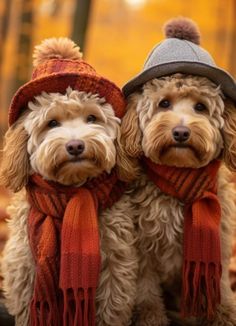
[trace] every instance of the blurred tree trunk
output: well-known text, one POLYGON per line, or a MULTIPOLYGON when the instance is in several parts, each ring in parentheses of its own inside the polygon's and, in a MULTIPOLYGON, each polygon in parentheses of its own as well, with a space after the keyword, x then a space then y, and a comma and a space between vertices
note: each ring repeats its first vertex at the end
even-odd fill
MULTIPOLYGON (((4 54, 6 39, 8 29, 9 25, 10 15, 10 11, 12 0, 2 0, 1 14, 0 19, 0 86, 3 82, 3 68, 4 54)), ((2 135, 4 134, 6 125, 5 120, 6 112, 3 112, 2 101, 2 93, 0 90, 0 142, 0 146, 2 142, 2 135)))
POLYGON ((85 47, 86 36, 86 32, 88 24, 91 5, 92 0, 75 0, 75 7, 71 36, 72 40, 79 45, 82 51, 84 51, 85 47))
POLYGON ((33 39, 33 0, 21 0, 21 10, 19 14, 20 15, 19 24, 19 31, 17 45, 17 52, 16 71, 14 87, 14 91, 16 90, 29 79, 29 75, 31 68, 31 64, 32 60, 31 56, 33 39))
POLYGON ((12 1, 10 0, 2 0, 2 9, 0 19, 0 77, 2 74, 2 69, 3 59, 4 47, 6 39, 7 32, 9 23, 10 13, 10 9, 12 1))

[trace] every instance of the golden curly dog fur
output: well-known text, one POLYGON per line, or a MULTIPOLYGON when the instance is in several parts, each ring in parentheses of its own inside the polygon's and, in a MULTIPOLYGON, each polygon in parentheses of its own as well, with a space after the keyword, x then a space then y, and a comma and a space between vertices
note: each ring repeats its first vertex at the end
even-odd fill
MULTIPOLYGON (((27 225, 27 218, 30 207, 27 201, 24 187, 30 174, 35 172, 41 174, 45 179, 57 181, 64 185, 80 186, 89 178, 98 176, 103 170, 109 172, 116 164, 116 139, 120 131, 120 121, 115 115, 112 107, 101 98, 90 93, 80 92, 68 88, 65 95, 54 93, 43 93, 35 98, 34 102, 29 102, 27 110, 6 133, 0 173, 0 182, 17 193, 13 199, 8 211, 10 215, 9 225, 10 231, 10 238, 5 247, 2 268, 4 279, 3 284, 6 297, 6 305, 10 313, 15 316, 16 325, 29 325, 29 309, 34 284, 35 266, 28 240, 27 225), (73 139, 78 139, 84 142, 84 150, 80 156, 80 160, 75 162, 66 149, 66 144, 73 139)), ((137 265, 137 257, 134 245, 134 229, 131 204, 128 195, 124 194, 120 200, 111 208, 101 212, 99 219, 102 265, 99 284, 96 295, 97 311, 97 325, 103 326, 108 325, 124 326, 128 324, 131 318, 136 291, 137 265)))
POLYGON ((181 322, 176 319, 176 324, 187 325, 200 325, 231 326, 236 325, 236 302, 230 287, 228 273, 228 266, 231 253, 231 243, 236 220, 235 199, 236 194, 234 186, 231 182, 231 175, 228 169, 236 170, 236 108, 230 101, 225 99, 219 88, 205 77, 177 74, 148 81, 141 89, 129 96, 127 112, 122 121, 118 163, 120 167, 120 175, 127 180, 138 178, 135 182, 133 192, 130 196, 130 200, 136 207, 134 220, 137 231, 136 243, 139 253, 139 273, 136 303, 137 319, 136 324, 144 326, 162 326, 169 325, 170 319, 166 311, 179 305, 180 290, 183 253, 182 247, 183 231, 183 205, 176 199, 162 193, 156 186, 145 174, 138 160, 144 155, 156 163, 172 166, 198 168, 206 165, 215 158, 220 158, 223 162, 218 175, 218 194, 222 208, 222 213, 220 235, 221 236, 223 273, 221 283, 221 303, 218 307, 214 320, 186 320, 181 322), (180 126, 186 128, 189 138, 184 142, 184 146, 179 146, 173 136, 173 129, 180 126), (164 304, 163 296, 168 294, 168 305, 164 304), (125 158, 124 151, 130 156, 125 158))

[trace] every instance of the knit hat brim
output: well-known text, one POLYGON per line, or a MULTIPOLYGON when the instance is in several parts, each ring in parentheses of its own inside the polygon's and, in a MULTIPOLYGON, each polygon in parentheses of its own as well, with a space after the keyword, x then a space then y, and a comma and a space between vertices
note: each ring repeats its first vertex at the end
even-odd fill
POLYGON ((97 75, 90 76, 90 74, 82 73, 81 74, 75 73, 57 73, 33 79, 19 88, 11 102, 9 112, 9 127, 17 120, 20 115, 27 107, 28 102, 34 100, 34 97, 40 95, 43 91, 49 93, 65 93, 67 88, 70 87, 75 90, 88 92, 99 95, 100 97, 104 97, 107 103, 111 104, 117 117, 122 118, 125 112, 125 101, 120 89, 112 82, 105 78, 97 75))
POLYGON ((157 65, 145 70, 136 76, 123 86, 123 92, 126 98, 132 93, 136 91, 145 83, 155 78, 159 78, 168 75, 176 73, 182 73, 186 74, 202 76, 208 78, 217 85, 220 85, 223 93, 234 101, 236 101, 236 84, 233 78, 225 71, 221 69, 202 63, 191 61, 176 61, 157 65))

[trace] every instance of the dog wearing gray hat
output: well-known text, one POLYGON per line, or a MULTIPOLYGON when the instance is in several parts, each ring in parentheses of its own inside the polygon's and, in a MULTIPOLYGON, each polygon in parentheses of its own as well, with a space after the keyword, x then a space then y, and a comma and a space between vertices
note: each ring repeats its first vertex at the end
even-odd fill
POLYGON ((155 47, 148 56, 143 71, 126 84, 123 89, 128 103, 126 114, 122 121, 119 152, 124 159, 123 151, 128 154, 128 158, 119 161, 121 177, 126 180, 136 180, 129 200, 137 207, 134 219, 137 232, 136 242, 140 260, 135 325, 150 326, 162 326, 169 325, 171 319, 175 317, 175 325, 224 325, 231 326, 236 325, 236 300, 230 288, 228 269, 236 218, 235 200, 236 194, 230 171, 236 171, 236 85, 233 77, 223 70, 217 67, 209 53, 199 45, 199 31, 193 22, 185 18, 169 21, 165 27, 166 39, 155 47), (174 309, 181 314, 167 313, 174 309))

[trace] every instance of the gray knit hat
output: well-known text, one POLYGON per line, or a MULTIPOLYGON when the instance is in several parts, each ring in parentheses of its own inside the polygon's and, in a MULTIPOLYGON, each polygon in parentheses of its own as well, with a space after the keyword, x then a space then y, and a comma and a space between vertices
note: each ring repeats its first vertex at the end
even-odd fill
POLYGON ((148 81, 152 79, 176 73, 182 73, 207 77, 217 85, 220 85, 223 93, 234 101, 236 101, 236 84, 234 78, 227 72, 217 67, 211 55, 199 45, 200 41, 200 34, 198 28, 193 21, 185 18, 179 18, 168 21, 164 28, 167 39, 156 45, 147 58, 142 71, 123 86, 123 92, 126 97, 135 91, 148 81))

